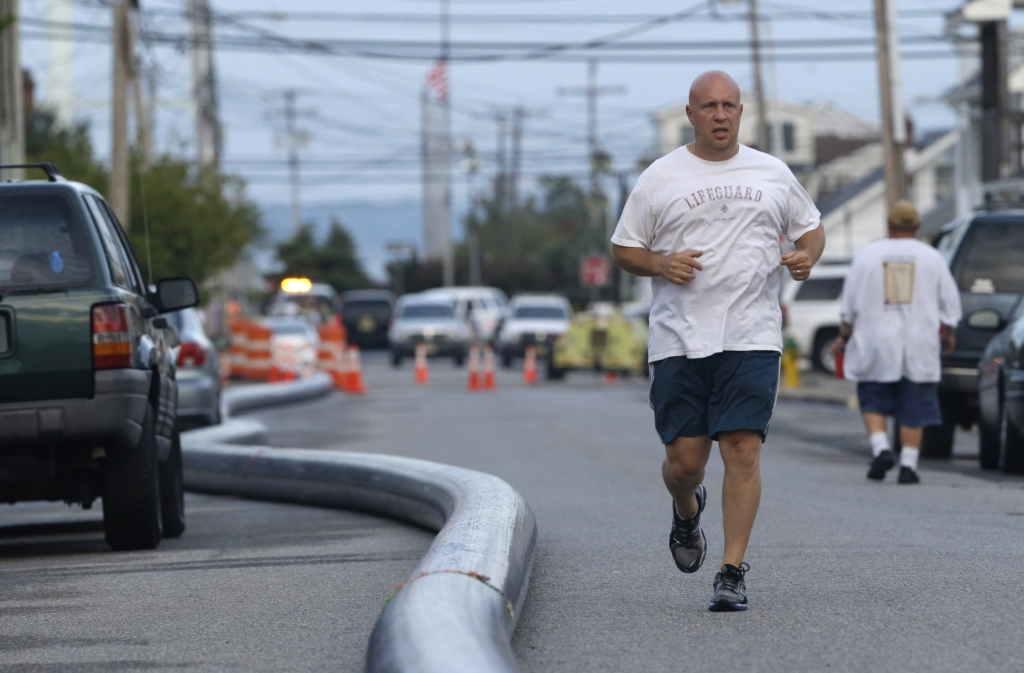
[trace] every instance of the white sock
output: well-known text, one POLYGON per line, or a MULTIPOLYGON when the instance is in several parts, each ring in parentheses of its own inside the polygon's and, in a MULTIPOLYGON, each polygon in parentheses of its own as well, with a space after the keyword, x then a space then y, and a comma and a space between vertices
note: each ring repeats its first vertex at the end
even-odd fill
POLYGON ((916 472, 917 470, 919 454, 919 448, 903 447, 901 450, 900 461, 900 465, 908 467, 916 472))
POLYGON ((882 452, 890 449, 887 433, 883 432, 876 432, 871 434, 869 438, 871 446, 873 457, 878 457, 882 452))

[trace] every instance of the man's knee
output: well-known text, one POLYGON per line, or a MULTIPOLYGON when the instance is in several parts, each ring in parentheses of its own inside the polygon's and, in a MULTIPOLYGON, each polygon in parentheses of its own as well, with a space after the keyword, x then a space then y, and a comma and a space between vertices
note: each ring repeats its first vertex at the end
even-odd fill
POLYGON ((681 438, 666 446, 666 464, 672 476, 676 481, 685 482, 702 477, 708 458, 710 440, 698 438, 681 438))
POLYGON ((732 431, 720 433, 719 438, 719 443, 723 461, 727 469, 735 469, 749 471, 757 470, 762 441, 760 433, 753 431, 732 431))

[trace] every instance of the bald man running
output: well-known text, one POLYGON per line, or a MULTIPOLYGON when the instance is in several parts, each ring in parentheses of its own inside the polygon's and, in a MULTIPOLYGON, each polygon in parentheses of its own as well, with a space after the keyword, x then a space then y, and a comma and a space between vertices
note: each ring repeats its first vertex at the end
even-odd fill
POLYGON ((708 498, 703 481, 713 442, 718 441, 725 469, 722 500, 725 545, 722 563, 714 580, 710 611, 746 610, 745 555, 761 495, 759 457, 776 399, 782 341, 779 295, 784 269, 797 281, 806 280, 825 247, 819 212, 789 169, 781 160, 737 143, 742 107, 737 83, 725 72, 712 71, 701 74, 691 85, 686 113, 695 130, 695 141, 655 161, 638 179, 611 240, 614 263, 632 274, 652 277, 653 299, 650 321, 651 404, 655 412, 655 426, 667 452, 661 474, 674 501, 670 548, 676 565, 686 574, 699 570, 708 546, 699 520, 708 498), (782 254, 780 237, 794 242, 796 250, 782 254))

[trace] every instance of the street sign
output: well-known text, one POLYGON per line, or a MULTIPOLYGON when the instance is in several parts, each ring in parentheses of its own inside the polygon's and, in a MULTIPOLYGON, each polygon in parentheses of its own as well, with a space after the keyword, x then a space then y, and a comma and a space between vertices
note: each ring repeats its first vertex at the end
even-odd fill
POLYGON ((611 275, 611 265, 609 260, 605 255, 593 254, 581 258, 579 269, 579 276, 581 284, 588 287, 603 287, 609 283, 611 275))

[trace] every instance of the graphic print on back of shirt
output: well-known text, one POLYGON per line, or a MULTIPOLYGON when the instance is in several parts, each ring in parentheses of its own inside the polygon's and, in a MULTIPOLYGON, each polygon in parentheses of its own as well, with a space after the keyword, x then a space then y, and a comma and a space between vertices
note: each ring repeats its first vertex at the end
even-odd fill
POLYGON ((915 275, 915 261, 900 261, 890 260, 883 261, 884 297, 885 305, 903 305, 912 303, 915 275))

